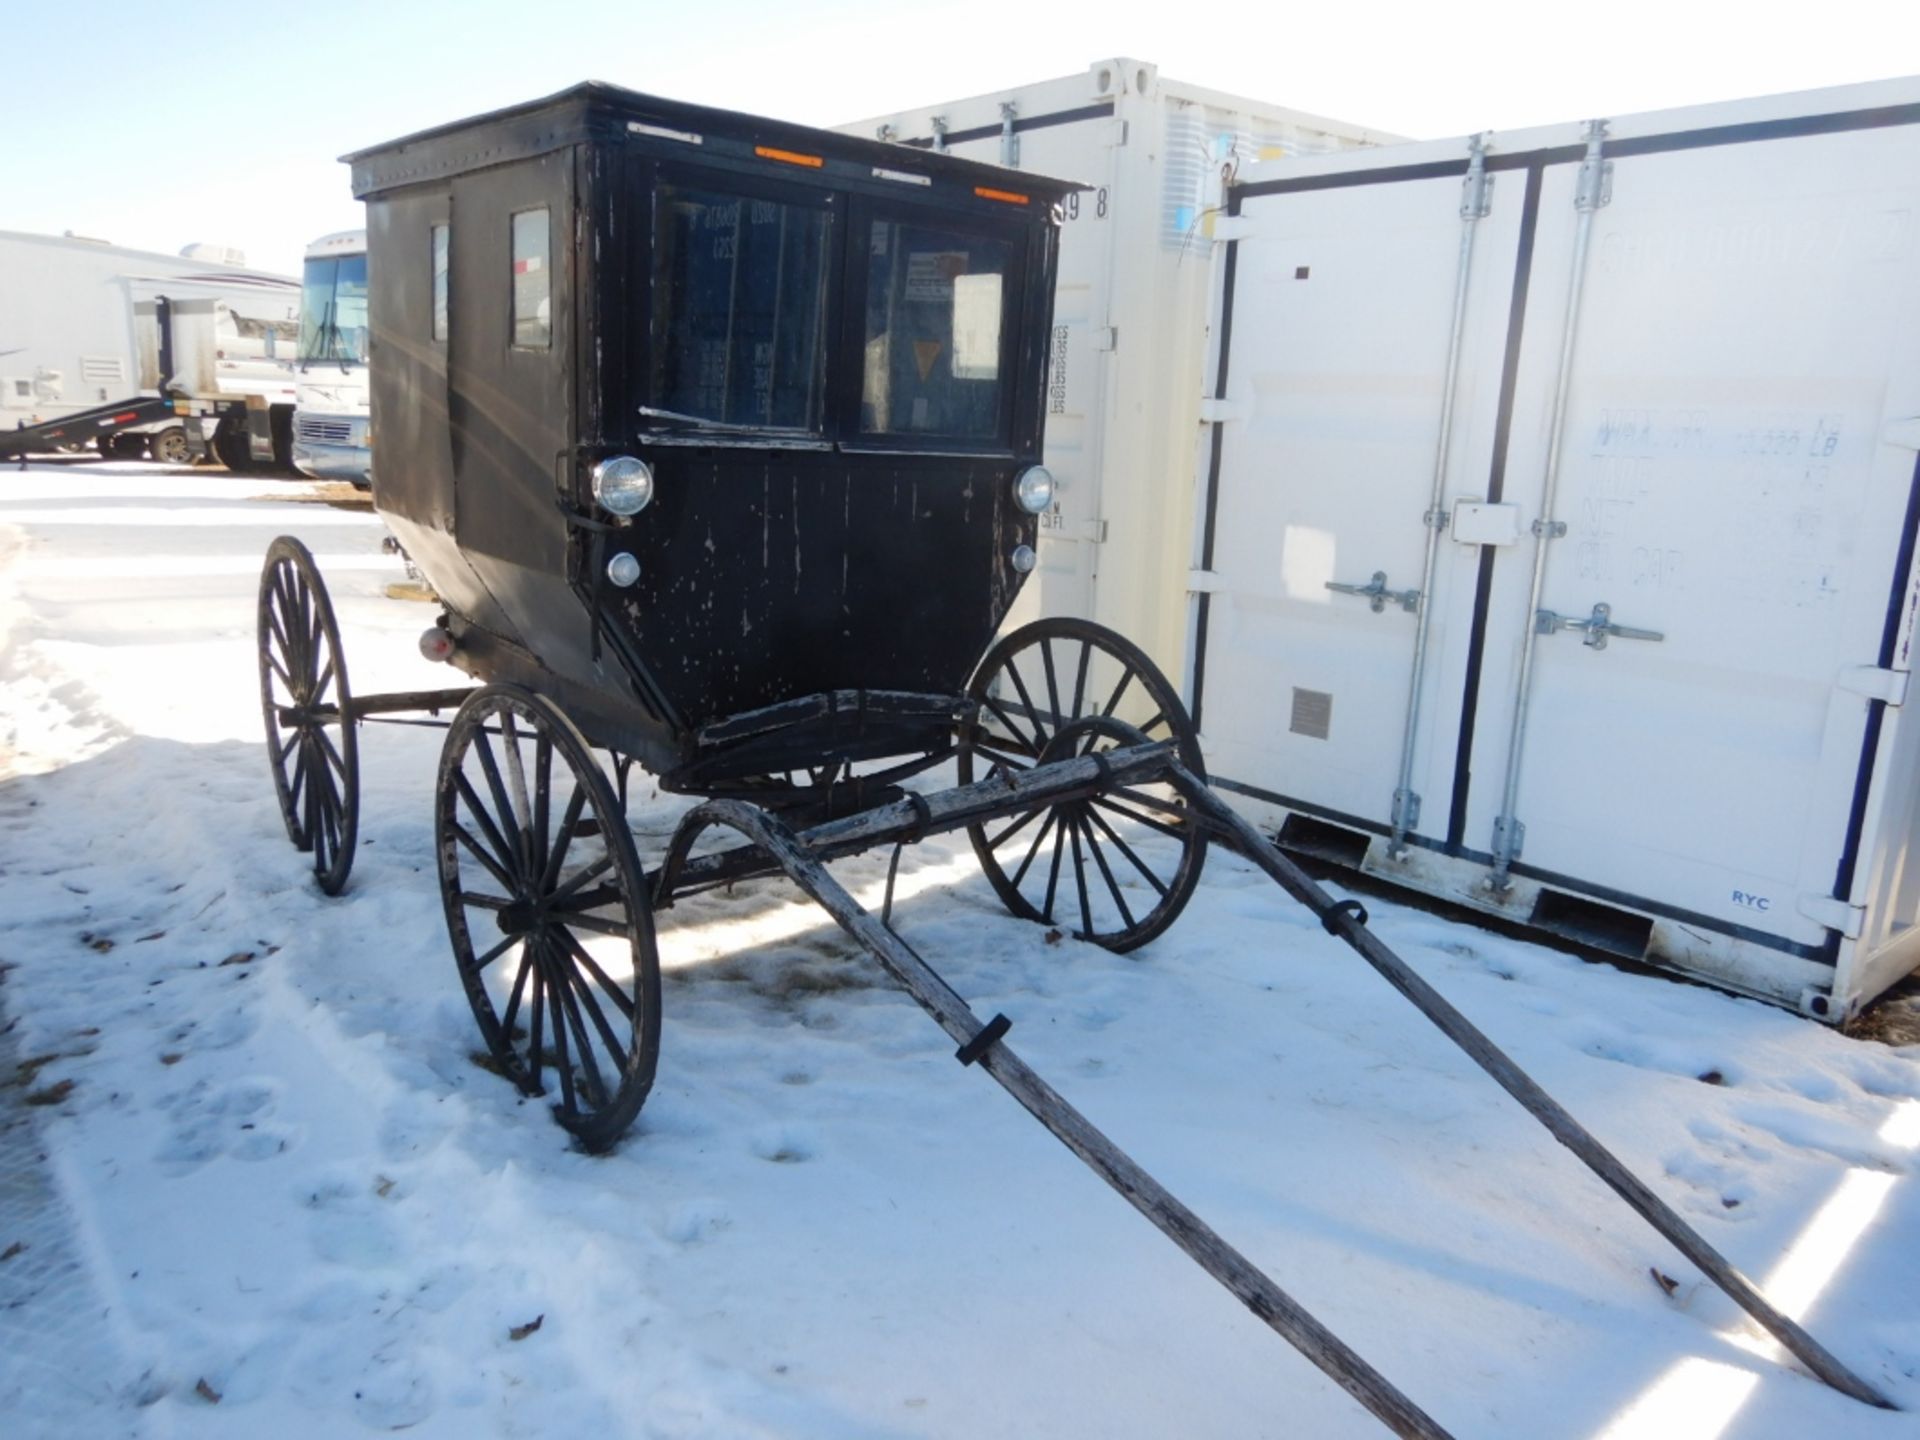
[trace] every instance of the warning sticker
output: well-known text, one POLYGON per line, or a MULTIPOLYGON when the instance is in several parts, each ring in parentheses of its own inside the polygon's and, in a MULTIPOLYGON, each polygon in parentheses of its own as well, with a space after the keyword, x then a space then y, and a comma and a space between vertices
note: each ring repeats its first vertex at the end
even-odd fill
POLYGON ((904 299, 910 303, 947 301, 952 296, 954 279, 968 272, 970 256, 965 252, 917 252, 910 254, 904 299))

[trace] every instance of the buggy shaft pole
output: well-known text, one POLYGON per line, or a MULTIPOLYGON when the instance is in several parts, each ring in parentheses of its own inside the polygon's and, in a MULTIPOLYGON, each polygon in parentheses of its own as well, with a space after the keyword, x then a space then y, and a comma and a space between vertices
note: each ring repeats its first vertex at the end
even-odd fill
POLYGON ((1148 1174, 997 1038, 1004 1028, 985 1027, 968 1005, 894 932, 864 908, 831 876, 812 848, 766 812, 738 801, 713 800, 693 811, 677 831, 662 875, 672 878, 698 835, 710 826, 725 826, 747 837, 884 967, 961 1047, 962 1058, 977 1062, 1028 1112, 1236 1298, 1352 1396, 1395 1435, 1413 1440, 1450 1440, 1450 1434, 1148 1174))
MULTIPOLYGON (((1168 742, 1149 742, 1092 755, 1057 761, 1014 773, 998 772, 972 784, 925 796, 920 802, 900 801, 808 828, 797 836, 798 843, 815 859, 832 859, 882 844, 921 839, 992 818, 1081 797, 1112 783, 1145 782, 1160 778, 1173 754, 1168 742)), ((657 904, 666 902, 672 894, 723 881, 774 873, 786 867, 770 861, 755 843, 669 864, 656 873, 657 904)))
POLYGON ((1169 761, 1168 777, 1219 840, 1248 858, 1317 916, 1328 930, 1350 946, 1638 1213, 1822 1381, 1850 1397, 1884 1409, 1897 1408, 1816 1341, 1803 1327, 1773 1307, 1755 1285, 1651 1190, 1497 1046, 1345 908, 1224 801, 1176 761, 1169 761))

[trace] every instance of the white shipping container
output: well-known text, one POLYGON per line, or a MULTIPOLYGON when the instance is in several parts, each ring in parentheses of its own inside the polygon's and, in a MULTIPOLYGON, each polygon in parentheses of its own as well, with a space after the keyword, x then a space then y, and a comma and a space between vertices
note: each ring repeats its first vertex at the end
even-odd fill
POLYGON ((1096 63, 1084 73, 845 124, 842 129, 1080 182, 1089 188, 1065 204, 1049 372, 1044 461, 1058 481, 1057 500, 1042 522, 1039 563, 1008 620, 1008 628, 1045 615, 1096 618, 1141 645, 1172 676, 1181 672, 1186 634, 1182 611, 1165 600, 1183 585, 1191 546, 1193 453, 1202 370, 1213 220, 1232 169, 1264 156, 1317 154, 1392 140, 1384 133, 1166 79, 1149 63, 1118 57, 1096 63))
POLYGON ((1189 696, 1215 777, 1287 838, 1401 884, 1841 1021, 1920 961, 1920 728, 1908 699, 1916 609, 1915 536, 1920 509, 1920 80, 1902 81, 1249 167, 1232 192, 1216 267, 1209 388, 1215 440, 1202 451, 1189 696))

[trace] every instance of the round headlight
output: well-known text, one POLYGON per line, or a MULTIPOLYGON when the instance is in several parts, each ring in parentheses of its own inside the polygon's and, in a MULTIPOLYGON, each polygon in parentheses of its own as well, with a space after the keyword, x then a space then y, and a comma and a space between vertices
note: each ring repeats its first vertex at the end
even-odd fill
POLYGON ((653 495, 653 475, 650 466, 639 458, 623 455, 600 460, 591 470, 591 481, 595 500, 604 508, 616 516, 631 517, 646 507, 653 495))
POLYGON ((1021 508, 1032 514, 1039 514, 1048 509, 1053 500, 1056 486, 1054 478, 1044 466, 1036 465, 1026 469, 1017 477, 1014 487, 1016 499, 1021 508))
POLYGON ((1037 559, 1035 551, 1030 547, 1024 544, 1015 548, 1010 555, 1010 562, 1015 571, 1023 574, 1031 572, 1035 567, 1037 559))
POLYGON ((637 581, 641 572, 641 566, 636 556, 629 552, 622 551, 613 555, 606 565, 606 575, 610 583, 619 588, 628 588, 637 581))

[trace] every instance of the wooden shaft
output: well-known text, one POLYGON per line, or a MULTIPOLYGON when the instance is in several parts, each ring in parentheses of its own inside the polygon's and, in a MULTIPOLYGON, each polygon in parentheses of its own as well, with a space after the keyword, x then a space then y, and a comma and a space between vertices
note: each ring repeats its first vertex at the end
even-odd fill
MULTIPOLYGON (((1156 742, 1111 750, 1099 758, 1085 756, 1054 762, 1011 774, 1000 773, 970 784, 923 797, 924 812, 911 801, 896 802, 808 828, 797 835, 797 844, 815 858, 832 859, 910 837, 921 838, 962 828, 969 824, 1093 794, 1107 783, 1139 783, 1160 777, 1173 753, 1170 742, 1156 742)), ((781 870, 750 844, 663 866, 655 880, 657 903, 667 898, 658 888, 662 876, 672 893, 781 870)))
MULTIPOLYGON (((1358 1401, 1395 1435, 1420 1440, 1451 1440, 1447 1432, 1140 1167, 1014 1054, 1002 1040, 988 1046, 978 1063, 1033 1116, 1154 1225, 1253 1312, 1358 1401)), ((709 824, 723 824, 747 836, 886 968, 951 1037, 963 1046, 980 1034, 983 1024, 967 1004, 898 936, 857 903, 801 841, 765 812, 737 801, 718 800, 703 805, 688 817, 674 843, 677 849, 709 824)), ((809 837, 853 822, 845 820, 807 832, 809 837)), ((1166 765, 1165 747, 1153 747, 1162 752, 1155 765, 1166 765)))
POLYGON ((1173 760, 1167 774, 1198 814, 1205 817, 1218 840, 1250 859, 1348 944, 1650 1224, 1824 1382, 1853 1398, 1884 1409, 1898 1408, 1823 1348, 1805 1329, 1773 1307, 1754 1284, 1640 1180, 1488 1038, 1349 912, 1335 907, 1334 898, 1205 785, 1173 760))

